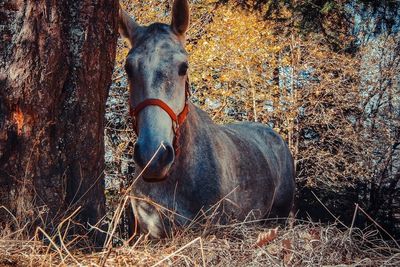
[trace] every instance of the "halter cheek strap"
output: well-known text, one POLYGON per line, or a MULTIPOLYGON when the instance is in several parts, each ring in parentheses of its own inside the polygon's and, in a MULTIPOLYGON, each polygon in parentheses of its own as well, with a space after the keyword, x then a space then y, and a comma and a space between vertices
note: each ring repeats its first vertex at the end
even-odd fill
POLYGON ((177 116, 175 113, 165 102, 159 99, 150 98, 145 100, 141 102, 134 108, 130 109, 130 115, 135 119, 134 130, 138 135, 137 118, 138 114, 145 108, 148 106, 157 106, 164 110, 170 117, 172 121, 174 135, 173 147, 174 145, 175 154, 177 155, 179 151, 178 142, 180 134, 180 127, 186 119, 189 111, 188 103, 188 99, 190 94, 189 83, 190 82, 186 81, 185 88, 185 104, 183 110, 177 116))

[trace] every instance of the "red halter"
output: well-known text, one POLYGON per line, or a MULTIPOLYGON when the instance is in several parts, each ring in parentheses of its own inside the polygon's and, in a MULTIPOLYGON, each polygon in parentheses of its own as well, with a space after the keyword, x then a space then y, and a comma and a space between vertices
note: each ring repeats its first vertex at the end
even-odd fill
POLYGON ((180 127, 186 119, 189 111, 188 103, 190 94, 189 81, 188 83, 188 79, 185 84, 185 104, 183 109, 180 114, 176 115, 174 111, 163 101, 159 99, 155 99, 151 98, 145 100, 139 103, 135 108, 131 108, 130 113, 131 117, 135 118, 134 129, 135 133, 138 134, 137 129, 138 129, 137 125, 137 121, 136 117, 145 107, 150 106, 157 106, 164 110, 170 117, 172 121, 174 135, 175 135, 173 143, 176 156, 179 151, 178 142, 180 134, 180 127))

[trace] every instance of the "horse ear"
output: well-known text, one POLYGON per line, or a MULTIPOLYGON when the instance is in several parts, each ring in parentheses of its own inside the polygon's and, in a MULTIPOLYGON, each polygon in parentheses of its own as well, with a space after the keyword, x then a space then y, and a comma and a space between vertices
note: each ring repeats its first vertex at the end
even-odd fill
POLYGON ((173 31, 179 36, 184 36, 188 28, 189 24, 190 13, 189 8, 189 4, 187 0, 174 0, 172 12, 172 21, 171 26, 173 31))
POLYGON ((139 29, 141 28, 138 23, 136 23, 134 19, 124 10, 120 7, 119 10, 118 26, 119 28, 118 30, 122 37, 127 38, 132 46, 133 46, 133 44, 139 29))

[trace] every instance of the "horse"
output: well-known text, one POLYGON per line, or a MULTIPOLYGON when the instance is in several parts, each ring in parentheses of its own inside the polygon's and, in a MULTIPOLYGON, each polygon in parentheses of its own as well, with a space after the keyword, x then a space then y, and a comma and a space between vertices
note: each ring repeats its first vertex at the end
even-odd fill
POLYGON ((206 113, 189 101, 190 90, 188 82, 188 54, 185 49, 185 42, 190 16, 188 0, 175 0, 172 7, 172 24, 154 23, 147 26, 140 25, 121 8, 119 14, 119 33, 128 40, 131 47, 125 61, 125 70, 128 76, 130 113, 133 118, 137 140, 134 146, 133 158, 136 170, 135 184, 132 188, 132 202, 133 212, 140 229, 154 238, 166 238, 176 226, 182 227, 190 224, 202 214, 213 209, 213 214, 217 222, 226 223, 233 221, 243 221, 250 214, 256 219, 262 220, 275 217, 284 218, 288 216, 293 204, 295 187, 293 158, 285 141, 272 129, 264 124, 253 122, 239 122, 223 125, 216 125, 206 113))

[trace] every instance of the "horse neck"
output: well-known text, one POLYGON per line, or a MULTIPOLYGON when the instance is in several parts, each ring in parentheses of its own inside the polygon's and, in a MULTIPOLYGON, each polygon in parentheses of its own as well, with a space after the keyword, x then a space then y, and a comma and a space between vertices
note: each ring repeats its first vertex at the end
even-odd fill
POLYGON ((178 142, 180 149, 178 157, 183 162, 187 161, 186 159, 193 156, 193 153, 200 152, 202 143, 209 141, 209 129, 214 125, 211 119, 206 112, 203 111, 190 102, 189 104, 189 110, 187 118, 181 127, 181 135, 178 142))

